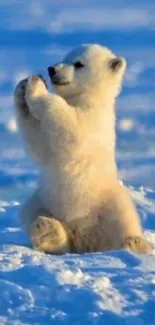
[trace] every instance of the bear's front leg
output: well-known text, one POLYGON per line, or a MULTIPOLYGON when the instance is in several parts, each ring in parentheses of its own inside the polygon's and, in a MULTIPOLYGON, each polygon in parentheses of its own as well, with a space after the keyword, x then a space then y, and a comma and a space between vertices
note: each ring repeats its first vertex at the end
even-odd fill
POLYGON ((18 84, 15 89, 14 96, 16 107, 18 111, 18 112, 23 118, 27 118, 28 117, 30 112, 29 113, 29 109, 25 99, 25 92, 26 86, 28 79, 25 79, 21 80, 18 84))
POLYGON ((42 75, 35 75, 30 77, 29 77, 26 84, 25 94, 25 98, 26 102, 28 105, 32 115, 36 118, 39 119, 41 119, 42 109, 44 109, 44 100, 42 103, 42 98, 44 99, 45 96, 45 103, 46 101, 46 95, 48 95, 48 93, 47 86, 45 80, 40 76, 42 75))
POLYGON ((49 150, 46 140, 45 142, 45 137, 44 133, 41 128, 40 121, 33 116, 25 98, 25 94, 28 81, 28 77, 27 79, 21 80, 17 85, 14 93, 14 97, 16 110, 16 116, 18 125, 28 150, 30 151, 33 157, 37 162, 46 163, 46 162, 48 158, 47 152, 48 154, 49 150))
POLYGON ((50 94, 47 89, 46 85, 43 79, 39 76, 30 76, 26 85, 26 89, 25 96, 26 102, 33 116, 44 124, 44 128, 47 133, 47 124, 49 129, 49 134, 52 130, 57 137, 57 133, 60 129, 61 134, 64 133, 72 136, 72 140, 77 137, 77 116, 76 112, 63 98, 59 96, 54 94, 50 94))
POLYGON ((34 249, 47 253, 56 254, 60 254, 69 253, 70 251, 70 245, 68 235, 66 230, 62 224, 62 223, 52 217, 38 216, 38 217, 33 223, 31 227, 30 235, 32 243, 34 249))

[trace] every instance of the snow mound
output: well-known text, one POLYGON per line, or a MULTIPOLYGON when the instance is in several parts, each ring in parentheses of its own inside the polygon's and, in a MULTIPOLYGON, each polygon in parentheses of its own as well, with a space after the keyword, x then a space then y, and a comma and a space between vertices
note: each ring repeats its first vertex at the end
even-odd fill
MULTIPOLYGON (((123 324, 127 325, 134 324, 142 325, 147 324, 153 324, 155 320, 154 307, 155 309, 155 255, 137 255, 124 250, 101 253, 77 255, 76 254, 59 256, 46 255, 32 250, 27 239, 25 234, 21 230, 18 219, 20 204, 18 201, 6 201, 0 201, 0 219, 1 223, 0 250, 0 290, 1 294, 0 301, 0 324, 14 325, 27 324, 80 324, 123 324)), ((153 216, 155 209, 155 192, 141 188, 139 189, 132 189, 132 194, 137 204, 139 211, 142 210, 142 221, 145 228, 145 234, 155 248, 155 235, 153 227, 153 216)))

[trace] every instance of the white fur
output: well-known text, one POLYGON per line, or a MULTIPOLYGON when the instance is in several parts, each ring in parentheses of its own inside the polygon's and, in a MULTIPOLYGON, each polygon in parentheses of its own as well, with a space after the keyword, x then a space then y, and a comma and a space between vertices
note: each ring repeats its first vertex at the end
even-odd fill
POLYGON ((126 188, 119 185, 115 156, 115 99, 119 93, 126 65, 125 59, 121 58, 121 64, 117 71, 113 71, 110 66, 111 60, 116 57, 110 50, 98 45, 82 45, 66 56, 61 64, 55 65, 56 79, 55 94, 50 94, 46 88, 44 82, 36 76, 29 78, 26 87, 25 97, 30 113, 26 119, 20 112, 18 101, 21 85, 17 86, 15 95, 20 127, 24 132, 24 136, 33 155, 40 164, 40 177, 37 192, 33 197, 23 208, 23 222, 28 229, 39 214, 40 208, 45 209, 44 215, 48 214, 54 216, 72 228, 78 228, 85 237, 85 227, 92 228, 94 222, 96 231, 96 239, 99 235, 104 243, 98 249, 120 248, 126 236, 142 236, 140 221, 126 188), (75 70, 74 65, 76 61, 81 61, 85 67, 75 70), (40 204, 34 204, 33 199, 36 203, 36 194, 40 204), (100 214, 100 224, 96 223, 100 214))

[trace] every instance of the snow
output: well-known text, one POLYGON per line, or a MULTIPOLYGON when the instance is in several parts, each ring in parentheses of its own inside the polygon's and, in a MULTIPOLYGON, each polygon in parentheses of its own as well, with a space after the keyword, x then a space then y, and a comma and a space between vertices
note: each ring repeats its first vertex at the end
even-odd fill
MULTIPOLYGON (((35 252, 30 248, 26 237, 20 228, 18 218, 18 213, 20 207, 16 201, 1 201, 0 205, 5 210, 0 213, 1 226, 0 249, 0 324, 82 324, 103 324, 106 322, 114 324, 153 324, 155 317, 153 310, 155 306, 155 255, 137 255, 123 250, 101 253, 78 255, 50 256, 39 252, 35 252)), ((149 229, 146 235, 155 247, 155 235, 149 229)), ((143 196, 140 189, 138 203, 147 208, 148 202, 143 201, 143 196)), ((144 195, 148 195, 147 190, 144 195)))
POLYGON ((134 129, 135 124, 134 126, 134 120, 130 118, 123 118, 125 119, 120 119, 120 122, 119 120, 118 126, 120 129, 121 130, 125 132, 125 131, 127 132, 131 130, 133 127, 134 129))
POLYGON ((143 0, 122 0, 105 2, 98 0, 69 1, 65 0, 56 1, 44 0, 23 1, 13 0, 0 0, 1 15, 0 24, 1 37, 0 48, 0 104, 0 153, 0 280, 0 325, 42 325, 47 324, 88 325, 101 325, 105 324, 122 325, 155 325, 155 320, 155 175, 155 66, 154 19, 155 7, 154 0, 147 2, 143 0), (38 176, 38 171, 29 156, 25 154, 14 116, 13 91, 17 82, 29 74, 39 72, 48 80, 46 67, 60 61, 69 50, 82 43, 92 43, 99 43, 108 46, 118 54, 127 58, 128 68, 122 93, 119 98, 116 111, 117 117, 117 158, 121 181, 127 185, 137 206, 140 215, 146 238, 151 242, 154 249, 152 255, 137 255, 124 250, 92 254, 55 256, 47 255, 32 250, 27 237, 21 229, 19 221, 19 209, 24 199, 35 189, 38 176))
POLYGON ((7 126, 9 131, 12 132, 17 132, 18 128, 16 121, 16 119, 15 118, 12 118, 8 121, 8 125, 7 126))

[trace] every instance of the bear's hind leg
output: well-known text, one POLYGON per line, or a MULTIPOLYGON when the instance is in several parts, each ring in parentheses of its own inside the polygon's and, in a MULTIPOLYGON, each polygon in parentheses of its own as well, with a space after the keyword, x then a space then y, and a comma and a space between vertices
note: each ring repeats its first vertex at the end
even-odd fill
POLYGON ((70 252, 68 235, 66 230, 60 221, 51 217, 39 216, 38 216, 36 220, 33 223, 31 227, 30 235, 33 247, 38 250, 46 253, 57 254, 61 254, 68 253, 70 252))
POLYGON ((103 213, 101 220, 100 229, 104 229, 106 225, 106 233, 109 234, 112 244, 110 249, 116 249, 125 248, 136 253, 151 253, 152 250, 151 245, 144 237, 143 230, 141 224, 139 215, 138 215, 134 204, 126 187, 123 186, 118 183, 116 183, 114 187, 108 192, 106 197, 104 198, 103 213), (112 233, 110 232, 112 229, 112 233))

